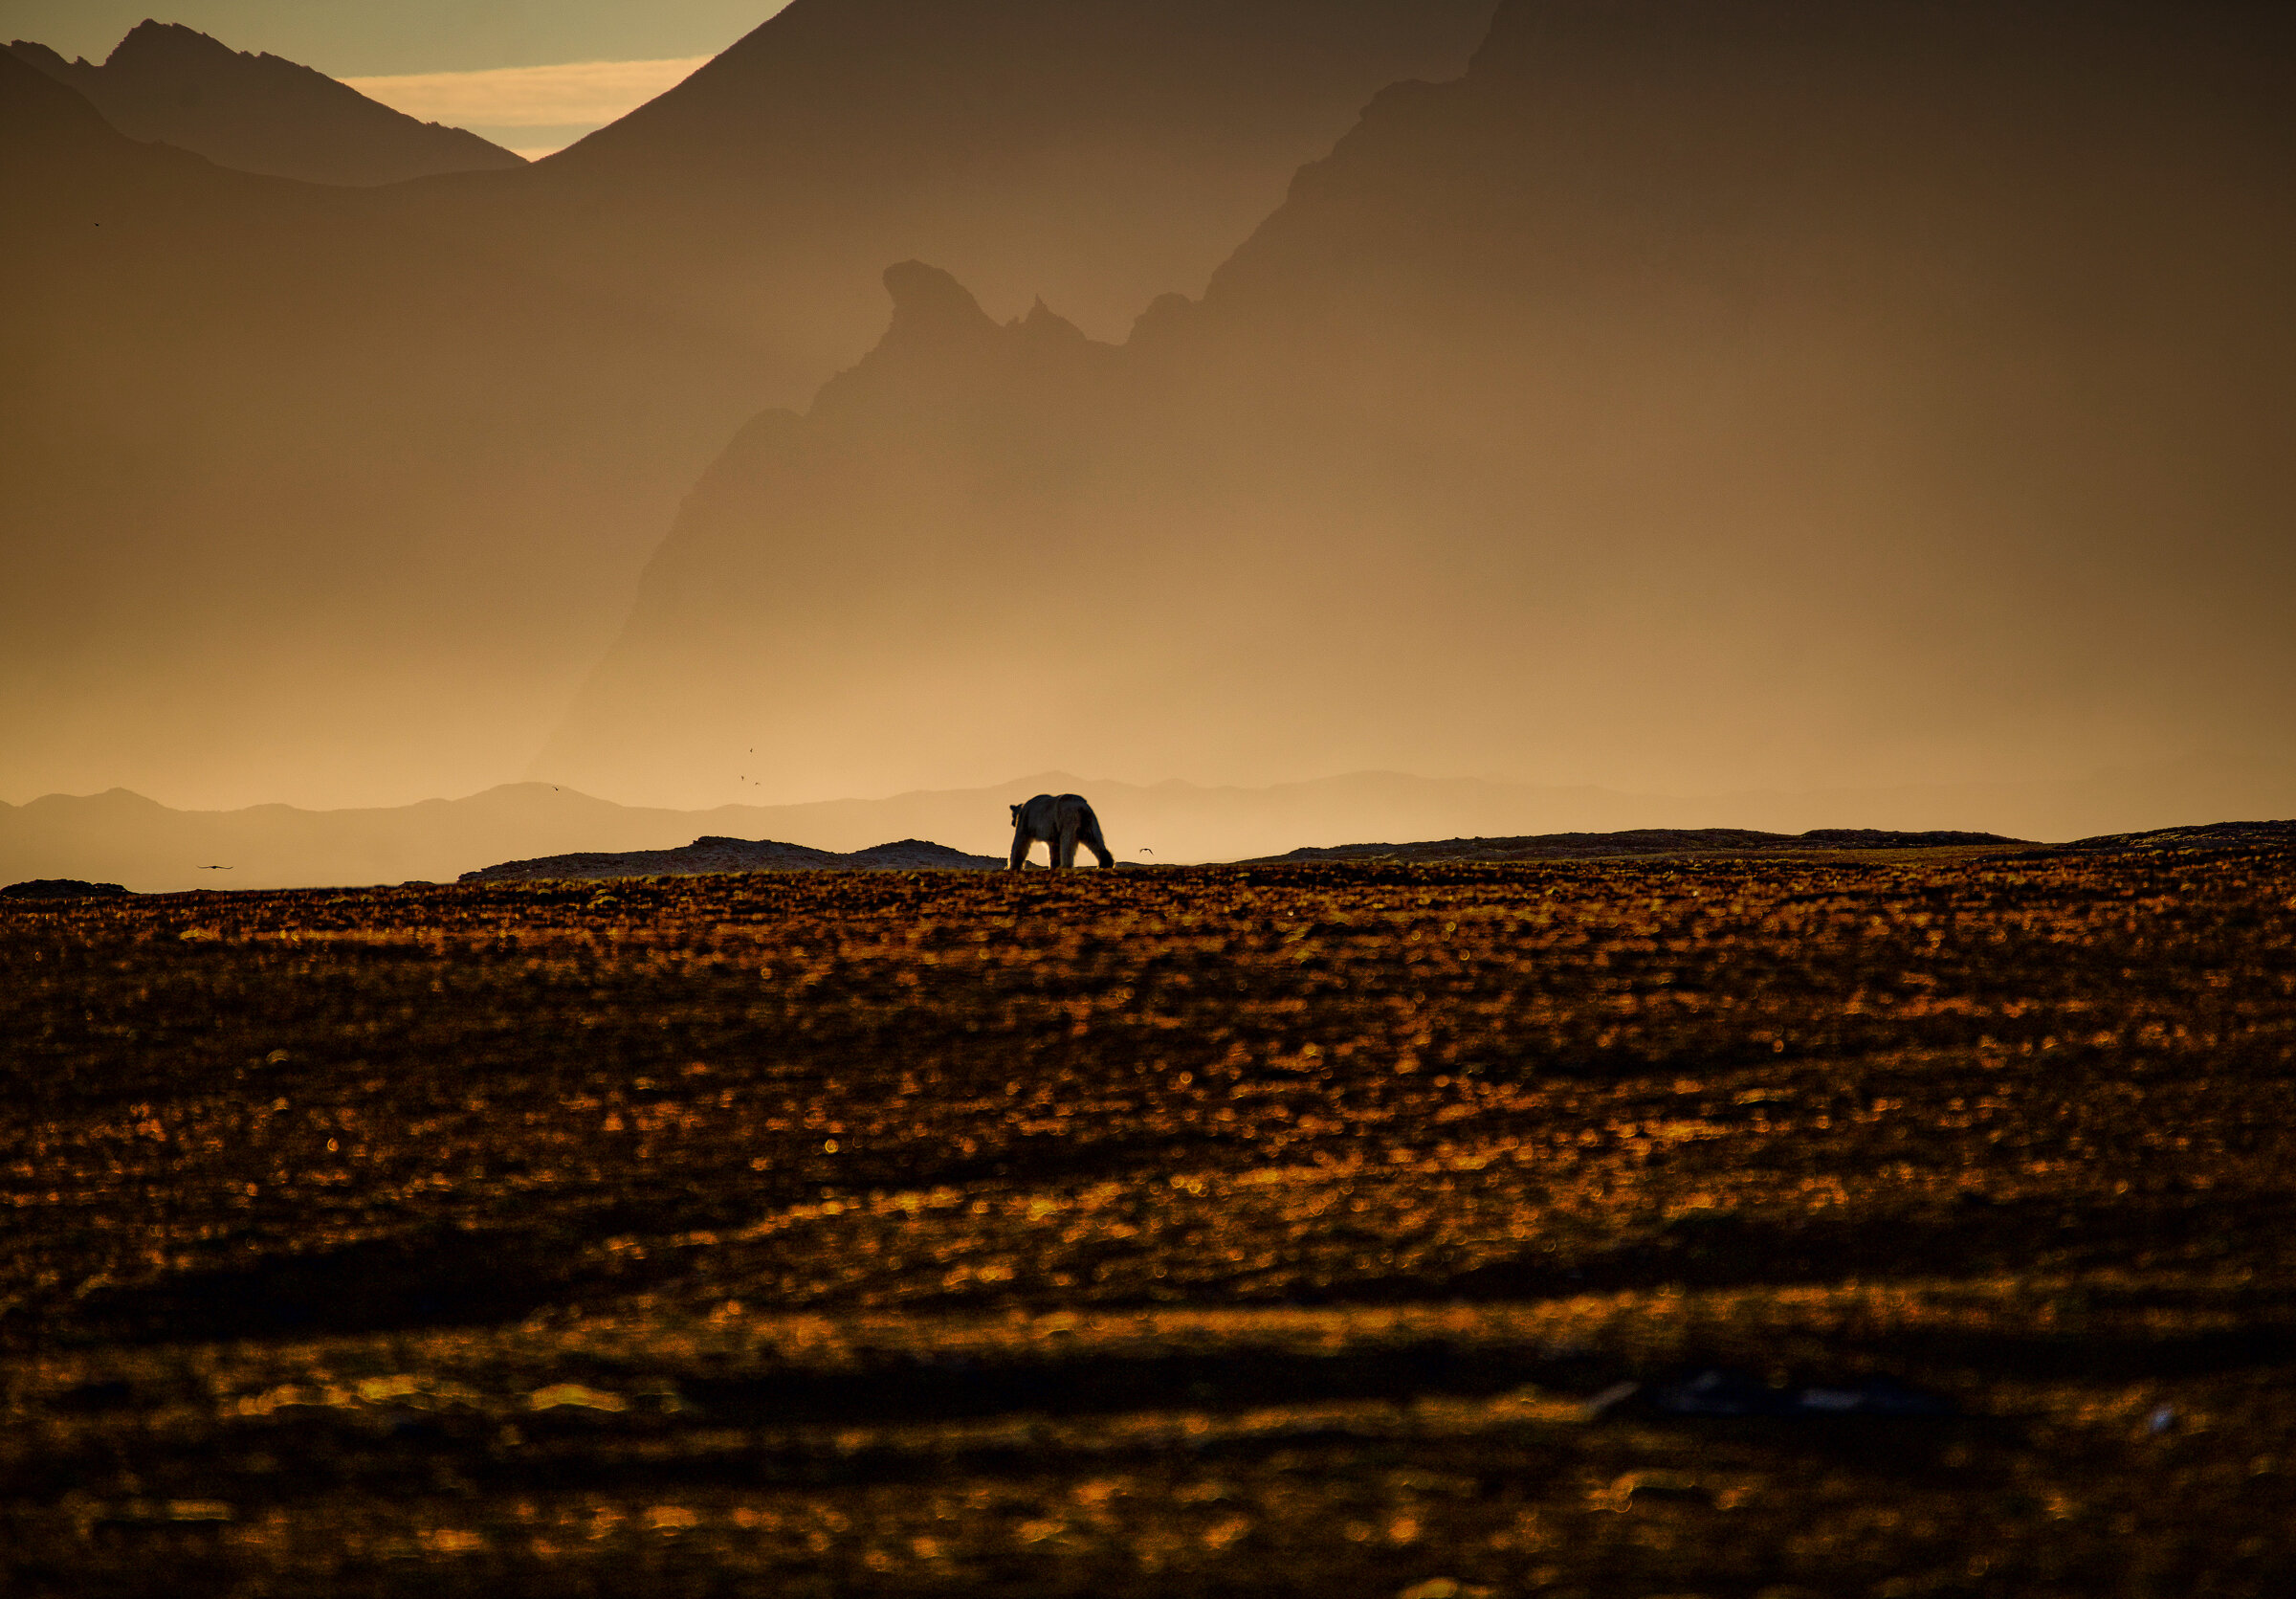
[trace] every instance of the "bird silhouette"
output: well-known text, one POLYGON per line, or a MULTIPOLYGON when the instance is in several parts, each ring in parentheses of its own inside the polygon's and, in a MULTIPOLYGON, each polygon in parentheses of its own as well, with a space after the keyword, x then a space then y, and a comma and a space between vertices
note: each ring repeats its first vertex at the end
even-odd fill
POLYGON ((235 868, 225 865, 203 865, 196 868, 203 870, 231 870, 235 868))

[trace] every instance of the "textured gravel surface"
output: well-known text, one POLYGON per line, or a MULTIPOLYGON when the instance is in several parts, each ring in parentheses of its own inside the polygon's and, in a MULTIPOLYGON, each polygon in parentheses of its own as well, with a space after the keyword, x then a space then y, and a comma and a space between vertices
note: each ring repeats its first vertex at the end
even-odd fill
POLYGON ((1198 868, 1098 874, 831 873, 49 901, 0 911, 0 1589, 24 1594, 312 1592, 1577 1595, 2280 1594, 2296 1553, 2296 852, 2269 835, 2133 851, 1933 858, 1198 868))

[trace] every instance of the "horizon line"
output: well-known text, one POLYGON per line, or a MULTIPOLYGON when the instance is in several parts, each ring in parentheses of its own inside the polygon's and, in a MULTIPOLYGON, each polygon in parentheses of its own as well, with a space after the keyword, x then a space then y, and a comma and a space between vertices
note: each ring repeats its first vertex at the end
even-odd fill
POLYGON ((2118 777, 2232 764, 2296 779, 2296 765, 2252 754, 2211 749, 2150 761, 2096 766, 2079 774, 2019 778, 1959 778, 1874 783, 1717 788, 1689 791, 1623 788, 1592 781, 1553 782, 1483 774, 1432 776, 1392 767, 1359 767, 1310 777, 1253 784, 1170 777, 1148 781, 1083 777, 1056 766, 983 784, 906 788, 887 793, 764 802, 732 800, 703 805, 658 805, 617 800, 545 779, 513 779, 456 794, 384 803, 318 805, 274 800, 209 807, 171 804, 121 784, 85 793, 51 790, 23 801, 0 800, 0 809, 21 810, 52 801, 99 800, 121 795, 175 813, 221 815, 273 808, 312 814, 408 810, 423 806, 461 804, 510 789, 546 788, 617 810, 699 815, 727 811, 784 811, 834 806, 881 804, 932 795, 983 793, 1057 779, 1081 785, 1141 790, 1176 788, 1204 791, 1269 792, 1367 778, 1385 778, 1430 785, 1477 785, 1556 793, 1600 794, 1631 799, 1689 802, 1838 795, 1875 795, 1954 788, 2021 789, 2104 782, 2118 777))

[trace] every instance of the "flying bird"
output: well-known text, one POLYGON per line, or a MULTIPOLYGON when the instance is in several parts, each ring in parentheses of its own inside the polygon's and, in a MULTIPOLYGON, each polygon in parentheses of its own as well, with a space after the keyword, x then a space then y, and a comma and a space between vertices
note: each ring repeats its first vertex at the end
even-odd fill
POLYGON ((202 865, 195 869, 208 870, 231 870, 235 868, 225 865, 202 865))

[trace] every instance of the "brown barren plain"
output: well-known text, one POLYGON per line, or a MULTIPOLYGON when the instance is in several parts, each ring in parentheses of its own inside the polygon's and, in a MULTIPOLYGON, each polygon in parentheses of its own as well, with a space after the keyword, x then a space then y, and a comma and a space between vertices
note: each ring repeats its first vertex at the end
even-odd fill
POLYGON ((1900 1596, 2286 1594, 2296 1553, 2296 844, 1827 860, 1362 864, 1040 874, 817 874, 120 899, 0 909, 0 1588, 11 1594, 1099 1594, 1900 1596), (1892 1380, 1946 1401, 1950 1413, 1680 1415, 1665 1387, 1711 1368, 1757 1393, 1892 1380))

